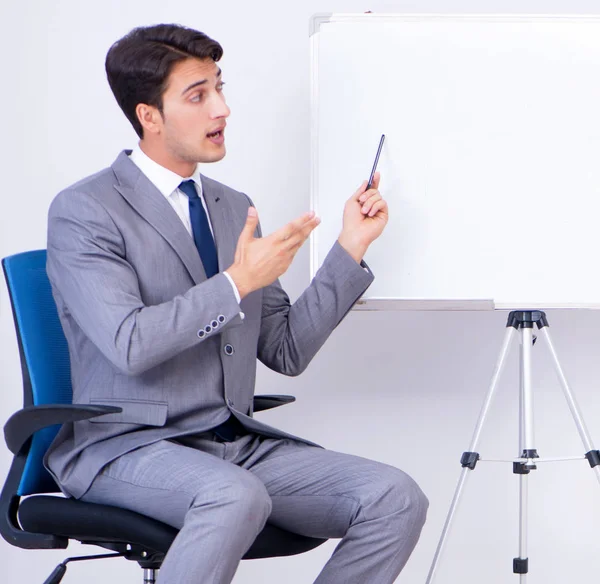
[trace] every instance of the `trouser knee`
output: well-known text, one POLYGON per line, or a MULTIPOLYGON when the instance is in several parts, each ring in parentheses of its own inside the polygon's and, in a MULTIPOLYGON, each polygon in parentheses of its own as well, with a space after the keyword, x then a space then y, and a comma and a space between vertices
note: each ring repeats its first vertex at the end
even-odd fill
POLYGON ((426 496, 416 482, 405 473, 392 467, 387 467, 385 472, 383 472, 378 487, 378 494, 372 504, 371 513, 381 517, 387 517, 391 521, 398 521, 404 524, 411 524, 420 531, 425 521, 429 502, 426 496))
MULTIPOLYGON (((261 530, 271 513, 272 505, 271 499, 263 483, 248 472, 248 475, 215 487, 212 496, 214 507, 218 509, 220 523, 229 525, 233 528, 252 525, 261 530)), ((191 510, 196 510, 201 514, 206 507, 205 498, 200 492, 195 500, 191 510)))

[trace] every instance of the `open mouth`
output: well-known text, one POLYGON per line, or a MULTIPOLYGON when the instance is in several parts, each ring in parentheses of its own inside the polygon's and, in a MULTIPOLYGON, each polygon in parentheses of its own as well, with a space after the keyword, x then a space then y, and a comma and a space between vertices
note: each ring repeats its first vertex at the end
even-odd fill
POLYGON ((211 133, 207 134, 207 137, 211 139, 218 138, 222 136, 223 134, 223 130, 218 130, 218 131, 211 133))

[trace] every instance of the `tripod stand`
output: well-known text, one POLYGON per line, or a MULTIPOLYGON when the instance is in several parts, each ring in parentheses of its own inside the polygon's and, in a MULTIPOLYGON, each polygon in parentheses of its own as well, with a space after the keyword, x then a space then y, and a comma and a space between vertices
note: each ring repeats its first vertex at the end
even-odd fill
POLYGON ((519 442, 520 458, 513 462, 513 473, 520 475, 519 512, 519 556, 513 560, 513 572, 520 575, 520 583, 525 584, 528 571, 527 540, 528 491, 527 475, 537 468, 536 463, 547 461, 583 459, 584 456, 560 459, 540 459, 534 444, 533 427, 533 410, 531 374, 532 347, 536 340, 532 329, 536 325, 548 344, 557 375, 586 452, 585 456, 600 482, 600 451, 594 449, 587 429, 576 401, 563 372, 554 348, 548 329, 548 322, 543 311, 514 311, 509 314, 504 342, 492 378, 489 389, 478 419, 469 450, 463 453, 461 460, 462 471, 454 495, 425 584, 432 584, 444 545, 469 472, 474 470, 478 461, 483 460, 477 451, 482 429, 505 364, 510 345, 518 331, 520 335, 520 381, 519 442))

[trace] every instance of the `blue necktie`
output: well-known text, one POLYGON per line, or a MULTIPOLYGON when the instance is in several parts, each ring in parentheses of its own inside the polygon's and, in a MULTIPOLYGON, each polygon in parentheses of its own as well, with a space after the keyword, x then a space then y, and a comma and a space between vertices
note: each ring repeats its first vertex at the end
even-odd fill
POLYGON ((186 180, 179 185, 179 189, 186 194, 189 200, 189 206, 190 220, 192 228, 194 241, 200 255, 207 277, 210 278, 218 273, 218 262, 216 246, 210 228, 206 212, 199 197, 193 180, 186 180))

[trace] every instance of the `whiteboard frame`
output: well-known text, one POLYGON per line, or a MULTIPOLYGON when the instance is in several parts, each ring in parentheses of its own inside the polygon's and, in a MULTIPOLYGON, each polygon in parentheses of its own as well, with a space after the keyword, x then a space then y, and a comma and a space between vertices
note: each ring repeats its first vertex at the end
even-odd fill
MULTIPOLYGON (((436 22, 443 21, 466 22, 479 21, 500 22, 558 21, 565 22, 600 21, 599 14, 484 13, 453 14, 443 13, 417 13, 405 14, 383 13, 317 13, 310 18, 309 25, 310 49, 310 139, 311 146, 310 199, 311 208, 319 216, 319 206, 317 182, 318 172, 318 141, 319 131, 318 100, 319 96, 318 73, 319 33, 323 25, 330 23, 392 22, 436 22)), ((584 306, 580 303, 530 304, 526 306, 515 306, 496 302, 492 299, 434 299, 363 297, 354 305, 353 310, 408 310, 471 311, 531 309, 600 309, 600 303, 589 303, 584 306)), ((320 266, 318 255, 318 230, 314 230, 310 238, 310 276, 312 280, 320 266)))

